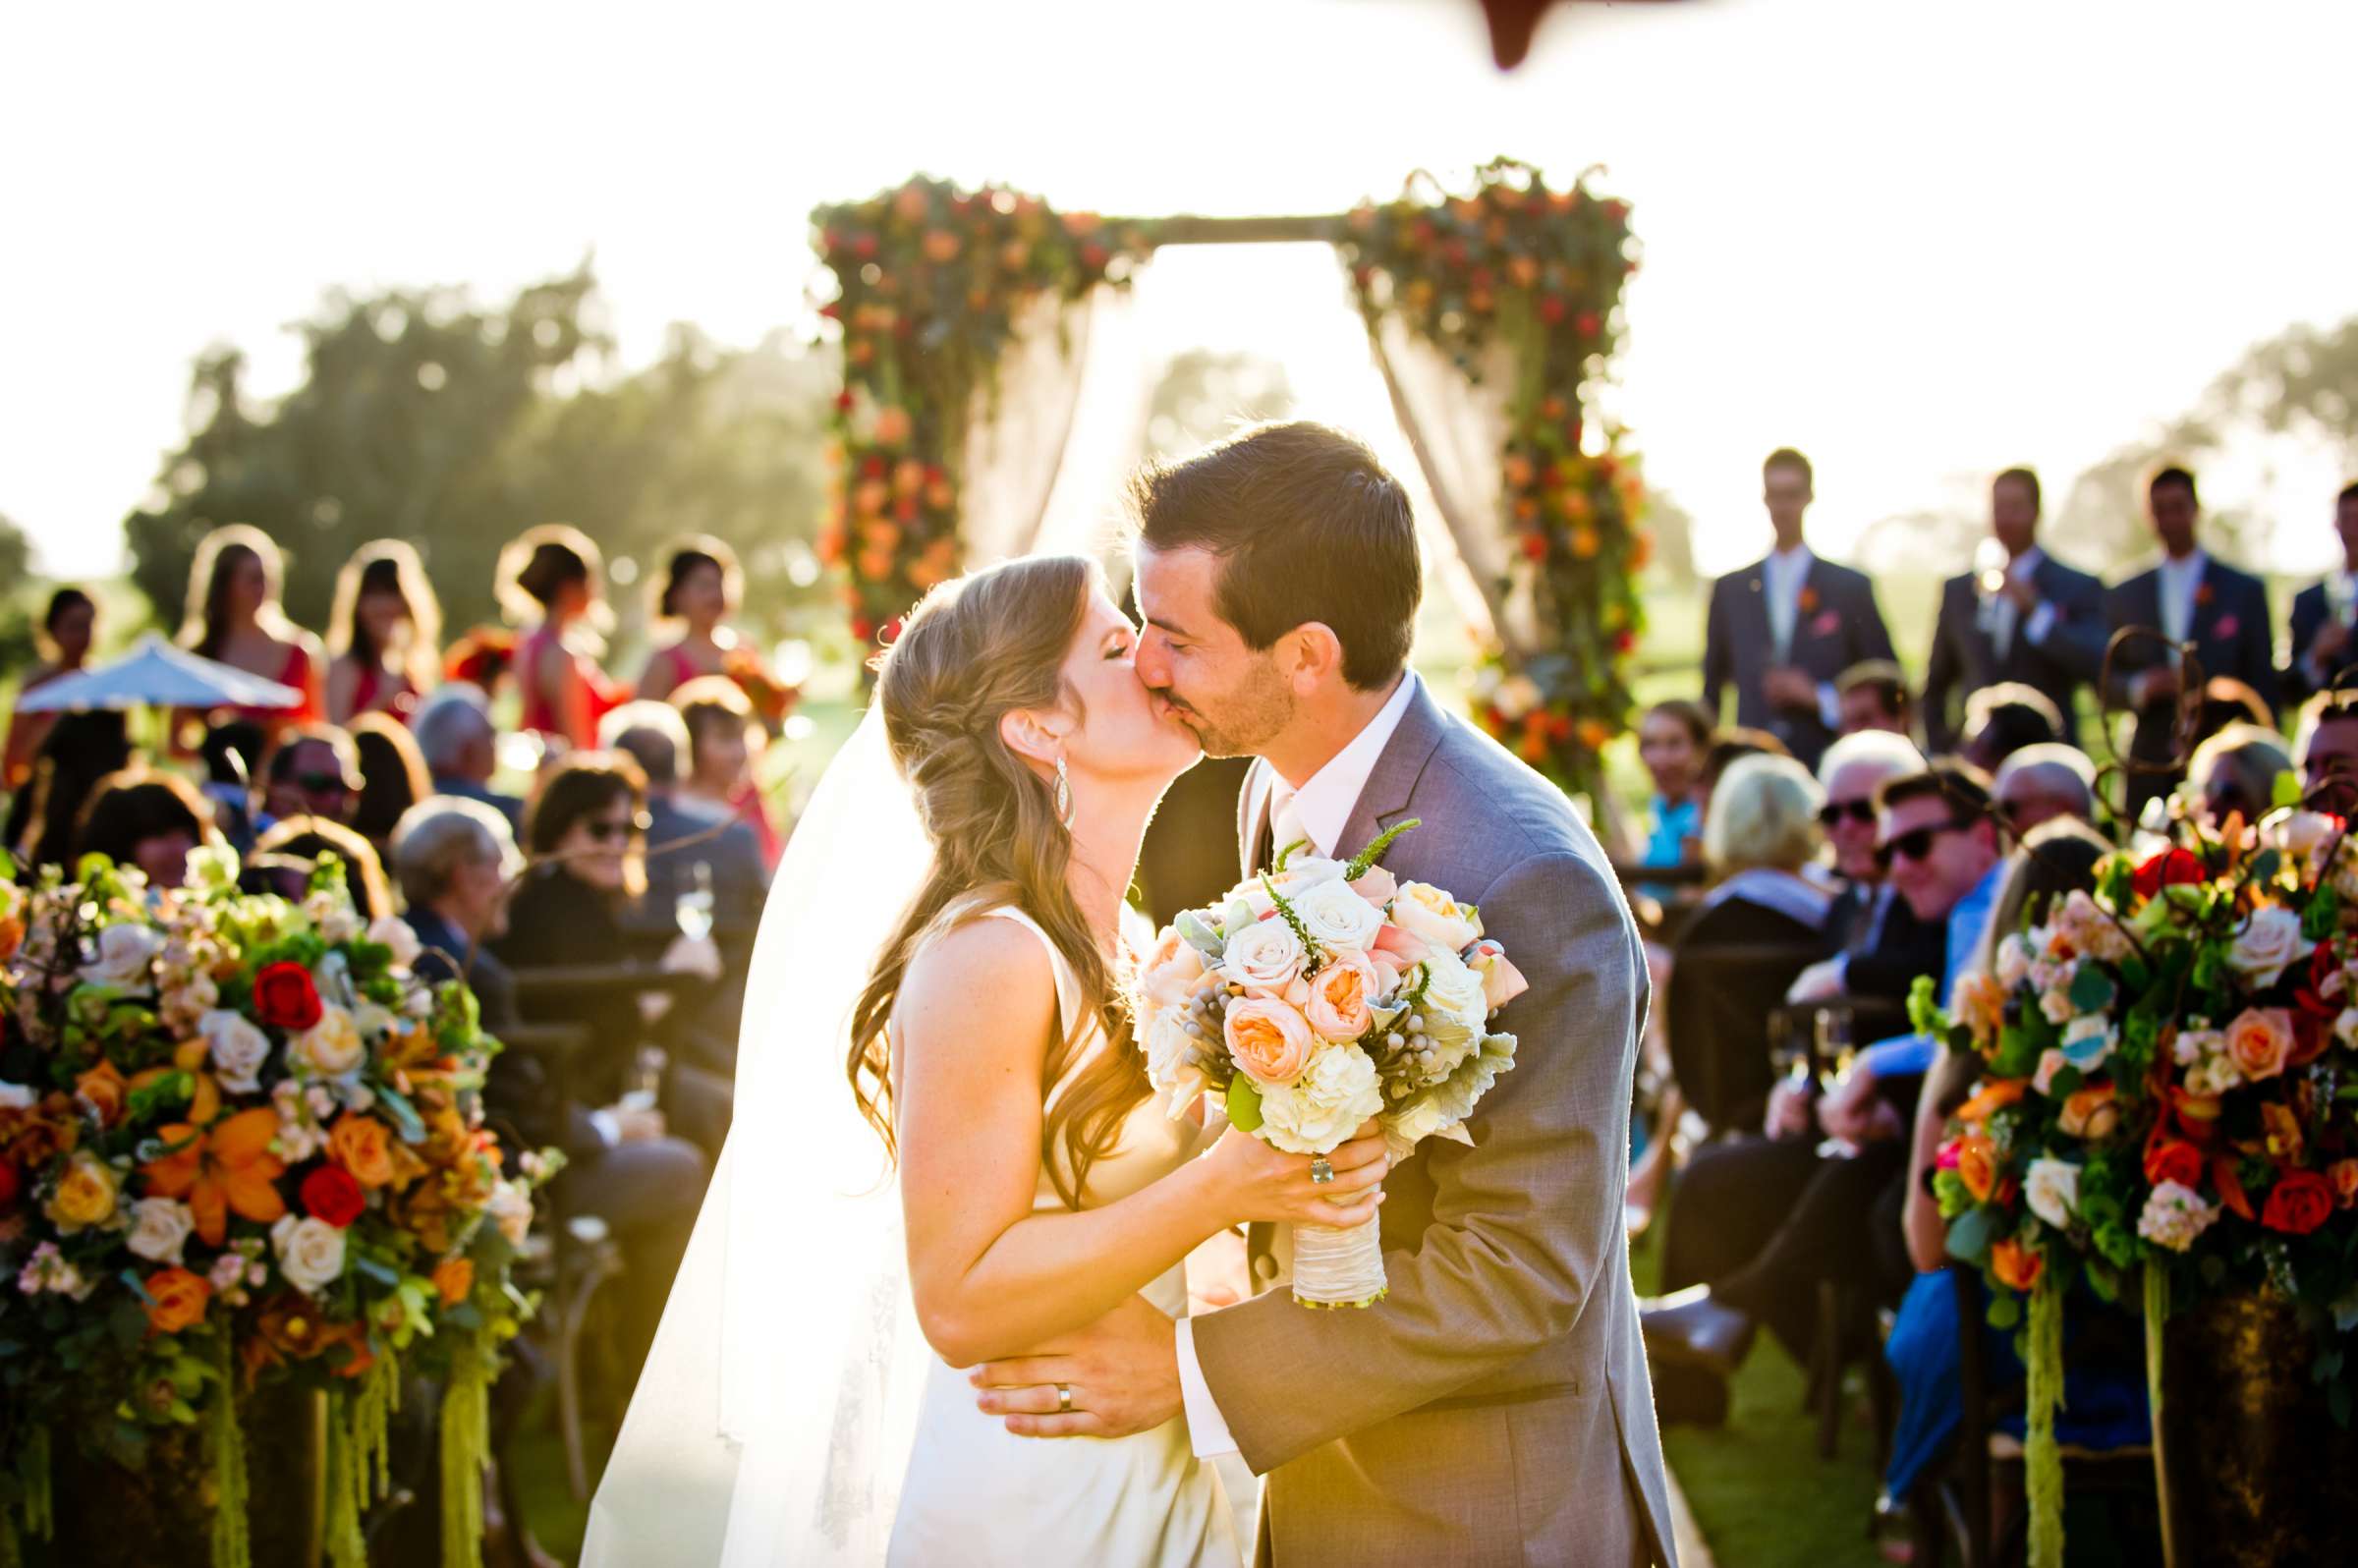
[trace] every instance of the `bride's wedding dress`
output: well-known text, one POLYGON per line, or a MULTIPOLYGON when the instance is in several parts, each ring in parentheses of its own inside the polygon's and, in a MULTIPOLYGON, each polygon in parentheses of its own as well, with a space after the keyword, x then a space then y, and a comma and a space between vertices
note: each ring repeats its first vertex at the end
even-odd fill
MULTIPOLYGON (((1078 1568, 1119 1564, 1124 1568, 1233 1568, 1240 1560, 1232 1519, 1216 1471, 1195 1458, 1183 1417, 1151 1430, 1121 1438, 1033 1438, 1010 1434, 999 1418, 980 1412, 965 1373, 935 1360, 928 1371, 887 1560, 895 1568, 1078 1568)), ((1131 1112, 1114 1151, 1092 1164, 1080 1206, 1100 1206, 1136 1192, 1192 1158, 1205 1137, 1191 1123, 1170 1121, 1159 1102, 1151 1099, 1131 1112)), ((988 914, 1020 924, 1039 937, 1051 960, 1062 1028, 1070 1028, 1077 984, 1056 948, 1030 917, 1004 906, 988 914)), ((1158 1309, 1177 1318, 1187 1312, 1184 1267, 1174 1265, 1142 1293, 1158 1309)), ((1034 1199, 1035 1213, 1068 1207, 1043 1169, 1034 1199)), ((1076 1056, 1076 1068, 1107 1044, 1100 1030, 1076 1056)))

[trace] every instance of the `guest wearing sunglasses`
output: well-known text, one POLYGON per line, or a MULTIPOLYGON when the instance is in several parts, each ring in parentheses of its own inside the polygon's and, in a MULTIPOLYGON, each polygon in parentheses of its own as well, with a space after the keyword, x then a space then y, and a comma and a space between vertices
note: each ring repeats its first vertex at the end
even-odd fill
POLYGON ((2279 733, 2251 724, 2232 724, 2198 747, 2189 765, 2189 787, 2194 795, 2191 812, 2203 824, 2217 830, 2231 816, 2239 815, 2246 824, 2255 823, 2274 809, 2276 779, 2293 771, 2292 756, 2279 733))
POLYGON ((1879 818, 1875 794, 1886 780, 1921 769, 1925 760, 1913 744, 1895 733, 1865 731, 1836 740, 1822 761, 1820 774, 1826 796, 1819 820, 1842 887, 1828 918, 1828 930, 1843 948, 1839 954, 1804 972, 1792 986, 1791 1002, 1823 1000, 1840 993, 1903 1003, 1916 976, 1940 972, 1945 960, 1945 922, 1920 920, 1886 880, 1876 854, 1879 818))
POLYGON ((264 814, 271 820, 308 816, 350 824, 363 785, 357 750, 348 732, 334 726, 313 723, 285 732, 265 766, 264 814))
POLYGON ((2065 817, 2094 825, 2097 776, 2095 765, 2085 754, 2064 742, 2031 746, 2013 754, 1997 771, 1993 787, 1996 813, 2008 836, 2017 843, 2043 824, 2065 817))
POLYGON ((2319 692, 2303 706, 2295 748, 2300 758, 2305 798, 2310 809, 2347 817, 2358 814, 2358 700, 2347 691, 2319 692))

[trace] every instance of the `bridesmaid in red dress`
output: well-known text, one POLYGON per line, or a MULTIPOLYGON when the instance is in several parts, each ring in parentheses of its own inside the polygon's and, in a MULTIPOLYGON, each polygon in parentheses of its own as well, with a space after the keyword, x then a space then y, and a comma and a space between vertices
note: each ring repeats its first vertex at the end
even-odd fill
POLYGON ((674 628, 674 640, 651 650, 638 685, 639 698, 664 701, 689 681, 718 675, 734 681, 744 692, 758 720, 775 735, 797 693, 781 685, 769 671, 754 644, 727 624, 742 603, 743 576, 735 555, 723 541, 699 534, 674 545, 650 606, 657 638, 674 628))
POLYGON ((551 523, 527 531, 503 550, 499 573, 499 597, 511 620, 526 627, 518 645, 514 669, 522 699, 521 727, 575 750, 594 749, 597 721, 622 700, 594 658, 604 648, 600 632, 611 625, 611 612, 604 599, 602 560, 595 545, 576 529, 551 523))
MULTIPOLYGON (((26 677, 19 688, 20 697, 55 680, 84 669, 94 641, 95 605, 89 595, 79 588, 61 586, 51 596, 36 640, 43 662, 26 677)), ((42 742, 56 721, 56 712, 19 712, 12 713, 0 768, 0 788, 17 791, 28 781, 42 742)))
MULTIPOLYGON (((192 568, 189 602, 179 641, 197 654, 291 687, 304 695, 300 706, 286 709, 223 708, 214 712, 257 721, 270 736, 289 726, 322 720, 324 662, 317 639, 289 621, 280 602, 284 558, 270 537, 251 525, 233 524, 213 530, 198 545, 192 568)), ((195 715, 200 724, 208 715, 195 715)))
POLYGON ((406 724, 427 690, 435 683, 439 662, 440 610, 416 549, 402 540, 377 540, 363 546, 339 573, 329 627, 326 706, 330 722, 347 727, 362 715, 380 712, 406 724))
POLYGON ((756 722, 751 704, 738 685, 725 677, 702 677, 684 685, 671 695, 690 736, 690 766, 678 792, 729 812, 752 828, 766 868, 775 870, 785 843, 757 780, 764 733, 756 722))

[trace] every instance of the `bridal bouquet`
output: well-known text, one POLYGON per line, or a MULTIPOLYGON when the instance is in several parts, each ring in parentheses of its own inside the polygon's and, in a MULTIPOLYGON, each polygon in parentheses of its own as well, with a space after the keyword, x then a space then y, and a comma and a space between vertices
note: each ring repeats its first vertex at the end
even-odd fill
MULTIPOLYGON (((477 1562, 487 1398, 498 1347, 529 1310, 508 1277, 533 1216, 532 1187, 553 1171, 558 1156, 526 1155, 512 1178, 482 1118, 480 1084, 497 1042, 480 1034, 474 998, 461 984, 429 985, 410 968, 419 946, 404 924, 357 917, 339 864, 323 856, 302 903, 240 892, 234 854, 199 849, 182 888, 152 888, 138 870, 88 857, 75 879, 21 884, 0 865, 0 1560, 16 1560, 20 1532, 47 1533, 53 1433, 136 1470, 175 1471, 202 1452, 210 1555, 217 1568, 245 1564, 250 1554, 244 1392, 264 1379, 326 1391, 325 1544, 339 1568, 365 1560, 360 1514, 386 1479, 387 1419, 406 1372, 430 1367, 443 1380, 444 1561, 477 1562)), ((299 1435, 260 1432, 275 1450, 299 1435)))
MULTIPOLYGON (((1330 1153, 1372 1117, 1379 1118, 1396 1158, 1432 1135, 1470 1143, 1463 1121, 1514 1059, 1516 1037, 1488 1032, 1488 1020, 1526 985, 1498 943, 1485 938, 1479 912, 1436 886, 1397 880, 1376 863, 1412 820, 1390 830, 1348 863, 1280 853, 1273 868, 1234 888, 1214 907, 1181 914, 1163 932, 1140 980, 1140 1031, 1151 1080, 1178 1118, 1206 1092, 1222 1094, 1230 1122, 1281 1149, 1309 1154, 1330 1153)), ((1385 1292, 1378 1226, 1374 1218, 1357 1227, 1298 1227, 1293 1281, 1295 1301, 1314 1307, 1369 1306, 1385 1292)))

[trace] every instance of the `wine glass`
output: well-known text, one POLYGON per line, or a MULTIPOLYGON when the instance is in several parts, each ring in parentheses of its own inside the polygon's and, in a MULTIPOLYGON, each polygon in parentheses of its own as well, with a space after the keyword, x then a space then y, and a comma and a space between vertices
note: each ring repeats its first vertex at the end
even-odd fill
POLYGON ((689 883, 677 895, 675 901, 675 922, 682 934, 693 942, 702 942, 709 938, 713 927, 715 903, 710 864, 700 860, 691 865, 689 883))
POLYGON ((2012 560, 2006 546, 1993 535, 1985 535, 1976 546, 1973 565, 1974 578, 1982 596, 1993 598, 2004 591, 2012 560))
MULTIPOLYGON (((1827 1006, 1818 1010, 1815 1021, 1822 1087, 1830 1091, 1854 1066, 1857 1054, 1853 1036, 1854 1014, 1848 1006, 1827 1006)), ((1828 1137, 1820 1144, 1818 1151, 1821 1158, 1850 1158, 1858 1152, 1857 1148, 1846 1140, 1828 1137)))

